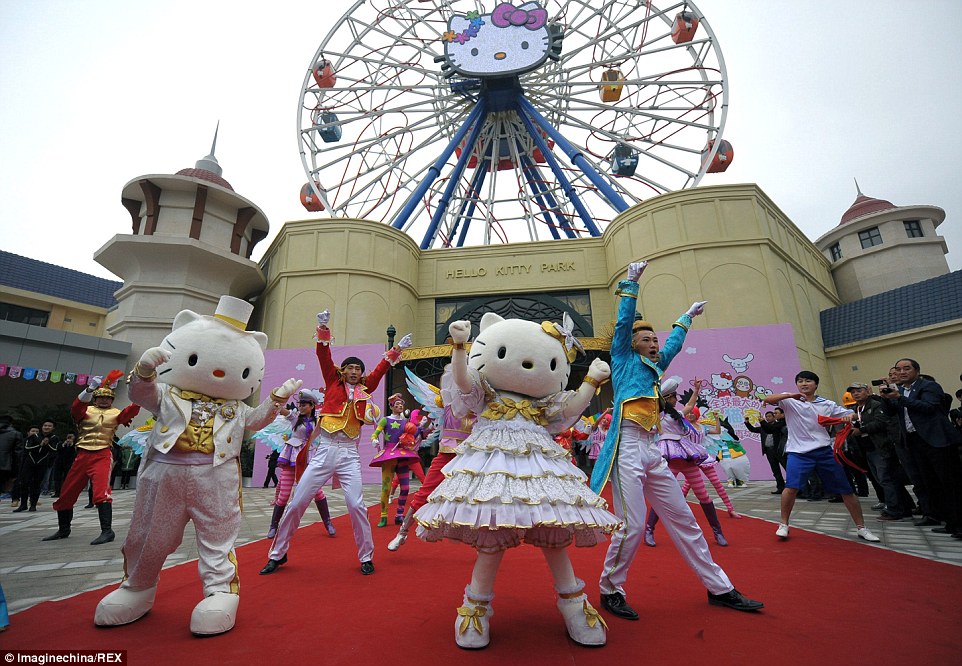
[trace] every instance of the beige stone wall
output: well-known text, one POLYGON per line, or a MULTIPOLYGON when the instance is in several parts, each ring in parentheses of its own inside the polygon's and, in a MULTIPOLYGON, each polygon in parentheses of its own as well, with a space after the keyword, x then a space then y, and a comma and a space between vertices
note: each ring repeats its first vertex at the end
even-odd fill
POLYGON ((854 381, 868 382, 872 379, 883 378, 899 358, 913 358, 919 362, 922 372, 933 376, 948 393, 952 394, 962 386, 959 382, 959 373, 962 369, 958 352, 948 353, 951 349, 962 350, 962 320, 956 320, 892 335, 828 349, 826 355, 831 373, 840 391, 854 381))
POLYGON ((828 378, 830 373, 821 342, 819 311, 839 304, 826 258, 755 184, 697 188, 655 197, 621 214, 599 238, 421 251, 409 236, 384 224, 360 220, 306 220, 287 223, 260 262, 268 284, 257 304, 258 327, 268 334, 272 349, 310 345, 315 313, 330 307, 335 338, 345 344, 383 343, 387 324, 393 324, 400 335, 413 329, 415 346, 433 346, 435 331, 434 300, 440 298, 588 289, 596 335, 614 318, 616 301, 612 293, 630 261, 644 258, 652 262, 643 279, 639 307, 657 327, 666 328, 697 299, 710 301, 705 316, 696 320, 696 327, 717 328, 780 323, 792 323, 801 364, 828 378))
POLYGON ((819 312, 839 304, 826 259, 756 184, 705 187, 666 194, 637 205, 616 218, 604 234, 611 289, 622 278, 630 261, 643 258, 651 262, 643 278, 638 308, 656 327, 665 329, 696 300, 708 300, 705 316, 696 319, 696 328, 721 328, 778 323, 792 323, 800 364, 826 378, 829 374, 822 347, 819 312))
MULTIPOLYGON (((387 325, 394 324, 399 336, 415 330, 415 322, 420 316, 417 289, 419 248, 409 236, 384 224, 363 220, 322 219, 287 222, 260 262, 268 284, 257 303, 258 328, 268 334, 271 348, 288 348, 309 345, 316 325, 315 314, 325 309, 332 310, 331 327, 336 341, 341 344, 363 344, 384 343, 387 325)), ((417 334, 414 344, 425 345, 433 343, 433 336, 417 334)))

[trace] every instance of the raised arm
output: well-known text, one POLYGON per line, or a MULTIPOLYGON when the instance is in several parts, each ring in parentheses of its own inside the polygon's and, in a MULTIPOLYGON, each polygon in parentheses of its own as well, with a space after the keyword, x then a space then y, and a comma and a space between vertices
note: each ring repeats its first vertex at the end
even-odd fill
POLYGON ((683 407, 682 414, 687 420, 696 406, 700 390, 704 381, 696 377, 694 380, 692 393, 688 400, 683 407))
POLYGON ((470 336, 471 324, 467 321, 454 321, 449 326, 449 332, 453 341, 451 370, 453 378, 460 392, 464 394, 470 393, 473 387, 473 383, 468 370, 465 344, 470 336))

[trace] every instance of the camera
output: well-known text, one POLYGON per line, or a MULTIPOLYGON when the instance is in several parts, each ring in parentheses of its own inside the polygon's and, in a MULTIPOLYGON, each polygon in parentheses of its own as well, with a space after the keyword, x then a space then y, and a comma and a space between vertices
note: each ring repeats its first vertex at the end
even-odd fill
POLYGON ((871 385, 877 387, 887 383, 887 380, 883 379, 873 379, 875 380, 871 380, 871 385))
POLYGON ((890 394, 890 393, 894 393, 896 390, 893 386, 889 385, 884 385, 880 390, 881 393, 890 394))

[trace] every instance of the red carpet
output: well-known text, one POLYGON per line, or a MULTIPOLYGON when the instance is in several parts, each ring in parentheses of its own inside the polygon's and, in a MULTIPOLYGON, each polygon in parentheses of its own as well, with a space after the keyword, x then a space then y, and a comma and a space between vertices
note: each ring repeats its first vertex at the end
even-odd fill
MULTIPOLYGON (((497 583, 491 647, 477 652, 459 651, 453 640, 454 617, 473 562, 473 550, 454 544, 427 544, 413 538, 395 554, 384 548, 397 528, 374 529, 376 575, 361 576, 348 518, 337 518, 338 536, 331 540, 318 523, 297 532, 288 563, 272 576, 256 575, 266 560, 268 542, 262 541, 238 549, 242 578, 242 599, 238 622, 233 632, 202 640, 189 635, 189 616, 201 593, 195 562, 164 570, 155 607, 143 620, 121 628, 99 629, 92 622, 95 604, 110 587, 58 602, 47 602, 13 616, 11 626, 0 638, 3 649, 84 649, 127 650, 129 664, 270 663, 374 664, 520 664, 852 664, 958 664, 962 592, 962 568, 793 529, 791 540, 777 542, 772 524, 749 518, 723 523, 732 546, 712 549, 715 557, 742 592, 767 604, 758 616, 709 606, 702 586, 682 561, 662 528, 658 548, 642 547, 629 578, 630 603, 642 614, 642 622, 629 622, 604 614, 609 626, 608 646, 590 650, 569 642, 555 604, 550 577, 538 550, 523 546, 506 555, 497 583)), ((577 574, 586 580, 591 602, 597 606, 597 579, 604 549, 570 549, 577 574)))

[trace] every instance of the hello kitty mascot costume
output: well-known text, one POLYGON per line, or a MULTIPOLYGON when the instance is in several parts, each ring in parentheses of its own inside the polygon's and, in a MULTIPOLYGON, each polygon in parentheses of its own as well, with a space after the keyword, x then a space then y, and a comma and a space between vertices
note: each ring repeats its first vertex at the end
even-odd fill
POLYGON ((200 315, 186 309, 176 315, 171 331, 159 346, 145 351, 129 377, 129 398, 154 414, 156 422, 147 441, 138 477, 138 489, 129 531, 123 547, 125 577, 120 587, 103 598, 96 608, 95 623, 101 626, 124 625, 138 620, 152 608, 161 570, 166 559, 180 545, 188 521, 194 522, 204 598, 193 610, 189 629, 198 636, 223 633, 233 628, 239 601, 239 583, 234 546, 241 524, 239 455, 246 430, 255 431, 272 422, 279 410, 300 387, 300 380, 288 379, 256 408, 242 402, 256 393, 264 374, 267 335, 245 330, 253 308, 248 302, 222 295, 214 316, 200 315))
POLYGON ((455 385, 450 405, 456 416, 473 412, 478 416, 471 434, 457 447, 455 456, 443 469, 445 478, 417 513, 418 536, 430 542, 446 538, 467 544, 477 549, 477 560, 454 624, 456 644, 464 648, 482 648, 488 645, 494 581, 505 550, 526 543, 541 549, 554 579, 558 605, 570 637, 580 645, 599 646, 606 643, 606 624, 584 595, 584 582, 576 577, 566 550, 569 545, 594 546, 620 525, 618 519, 606 510, 606 502, 587 487, 585 474, 570 462, 570 455, 552 437, 575 423, 610 372, 608 363, 594 359, 581 386, 575 391, 565 390, 580 342, 571 334, 572 324, 567 315, 563 325, 502 318, 487 312, 480 321, 480 333, 467 353, 465 346, 471 331, 471 323, 459 320, 448 326, 453 343, 451 370, 455 385))

